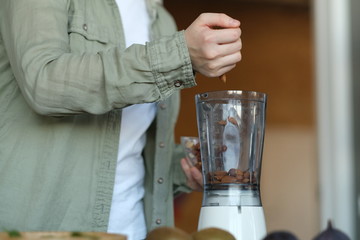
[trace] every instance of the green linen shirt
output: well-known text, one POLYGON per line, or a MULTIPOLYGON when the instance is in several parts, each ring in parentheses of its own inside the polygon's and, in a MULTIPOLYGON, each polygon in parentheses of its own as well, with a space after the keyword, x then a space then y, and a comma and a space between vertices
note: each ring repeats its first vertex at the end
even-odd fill
POLYGON ((125 50, 124 38, 120 15, 115 0, 0 0, 0 192, 0 229, 13 229, 24 231, 106 231, 108 222, 113 188, 120 128, 121 109, 132 104, 148 102, 158 102, 157 116, 147 133, 147 142, 144 153, 146 171, 144 204, 148 231, 160 225, 173 225, 173 195, 180 191, 188 191, 180 165, 180 149, 175 147, 173 132, 179 109, 179 89, 196 86, 191 63, 182 30, 177 33, 174 21, 161 4, 148 0, 148 7, 151 18, 152 41, 145 45, 134 45, 125 50))

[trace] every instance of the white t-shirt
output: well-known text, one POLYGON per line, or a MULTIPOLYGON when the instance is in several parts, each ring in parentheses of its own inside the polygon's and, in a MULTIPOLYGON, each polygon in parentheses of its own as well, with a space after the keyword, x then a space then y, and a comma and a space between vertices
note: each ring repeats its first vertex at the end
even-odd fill
MULTIPOLYGON (((108 228, 108 233, 118 233, 127 235, 127 240, 136 240, 145 239, 146 235, 146 228, 143 205, 144 188, 143 185, 145 171, 143 159, 141 155, 146 141, 146 131, 155 117, 156 111, 156 107, 154 103, 138 104, 125 108, 122 113, 120 137, 118 156, 114 189, 108 228)), ((150 21, 146 6, 145 0, 116 0, 119 7, 125 35, 126 48, 135 43, 142 44, 149 40, 149 33, 150 21)))

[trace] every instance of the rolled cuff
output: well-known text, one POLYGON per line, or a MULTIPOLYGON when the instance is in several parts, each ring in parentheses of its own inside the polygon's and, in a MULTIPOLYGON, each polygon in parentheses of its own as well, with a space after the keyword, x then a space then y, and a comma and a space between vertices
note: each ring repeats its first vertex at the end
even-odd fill
POLYGON ((161 96, 163 99, 168 97, 175 91, 180 89, 194 87, 196 84, 190 57, 186 43, 184 33, 184 31, 179 31, 173 35, 156 40, 148 43, 149 58, 152 72, 161 96))

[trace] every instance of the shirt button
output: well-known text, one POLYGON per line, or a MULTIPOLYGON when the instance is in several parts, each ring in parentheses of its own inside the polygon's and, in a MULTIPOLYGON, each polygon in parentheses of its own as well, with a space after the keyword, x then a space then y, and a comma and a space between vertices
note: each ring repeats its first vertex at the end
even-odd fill
POLYGON ((165 146, 166 145, 162 142, 160 142, 159 145, 160 148, 164 148, 165 146))
POLYGON ((88 28, 87 24, 83 24, 83 30, 87 31, 88 29, 88 28))
POLYGON ((160 225, 161 223, 161 219, 156 219, 156 221, 155 221, 157 225, 160 225))
POLYGON ((179 80, 178 80, 174 82, 174 86, 177 87, 177 88, 182 86, 183 84, 183 82, 179 80))
POLYGON ((163 110, 166 109, 166 104, 162 103, 159 105, 161 107, 159 108, 163 110))
POLYGON ((160 184, 162 184, 164 181, 164 179, 162 178, 160 178, 156 181, 160 184))

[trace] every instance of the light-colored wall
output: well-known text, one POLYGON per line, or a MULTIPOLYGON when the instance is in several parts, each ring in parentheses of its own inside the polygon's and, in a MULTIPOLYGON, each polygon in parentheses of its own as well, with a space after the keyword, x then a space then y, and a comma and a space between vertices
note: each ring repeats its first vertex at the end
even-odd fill
POLYGON ((348 234, 350 239, 357 239, 355 235, 355 196, 354 191, 355 187, 354 140, 354 130, 353 126, 354 114, 353 107, 352 60, 353 51, 351 44, 351 9, 350 0, 318 0, 313 2, 313 8, 316 57, 316 92, 318 145, 319 181, 321 186, 319 196, 321 219, 321 226, 325 227, 330 218, 334 226, 348 234), (334 179, 334 175, 340 176, 334 179))
POLYGON ((353 53, 352 57, 353 65, 352 63, 353 71, 353 86, 354 102, 353 106, 354 116, 354 133, 355 137, 354 142, 355 149, 355 154, 356 163, 355 161, 356 191, 356 199, 357 197, 356 206, 357 210, 356 219, 356 232, 358 239, 360 236, 360 146, 360 108, 358 107, 360 104, 360 70, 358 66, 360 66, 360 10, 360 1, 356 0, 351 1, 352 30, 352 51, 353 53))
MULTIPOLYGON (((175 18, 180 29, 184 29, 202 12, 223 12, 240 20, 242 25, 243 59, 234 70, 227 74, 228 80, 225 85, 217 79, 210 79, 197 75, 198 87, 182 91, 182 105, 176 132, 177 142, 180 136, 189 135, 197 135, 194 95, 202 92, 228 89, 261 91, 268 94, 267 122, 261 185, 263 204, 269 231, 278 230, 288 230, 293 232, 301 239, 312 239, 319 231, 319 216, 316 147, 313 59, 313 41, 312 32, 311 9, 302 5, 270 4, 251 3, 250 1, 186 0, 178 1, 164 0, 165 5, 175 18)), ((196 231, 198 216, 201 205, 202 193, 193 193, 179 197, 175 202, 176 226, 190 232, 196 231)))
POLYGON ((316 139, 315 134, 312 128, 304 127, 280 127, 273 128, 269 127, 266 134, 263 162, 263 170, 261 183, 263 207, 265 212, 267 226, 269 231, 278 230, 287 230, 293 232, 300 239, 313 239, 315 235, 319 233, 318 194, 318 180, 316 158, 316 139))

